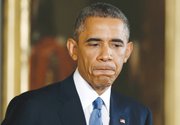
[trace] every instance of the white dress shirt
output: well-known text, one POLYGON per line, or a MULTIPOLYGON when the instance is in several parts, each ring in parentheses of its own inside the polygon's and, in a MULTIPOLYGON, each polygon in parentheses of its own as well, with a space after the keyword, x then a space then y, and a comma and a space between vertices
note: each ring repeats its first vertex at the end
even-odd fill
POLYGON ((80 99, 84 113, 87 125, 89 125, 89 121, 91 113, 93 110, 93 106, 92 104, 94 100, 98 97, 101 97, 104 102, 104 105, 102 107, 102 119, 103 125, 109 125, 110 117, 110 99, 111 87, 108 88, 103 94, 99 96, 95 90, 83 79, 78 70, 77 68, 73 76, 74 81, 76 89, 80 98, 80 99))

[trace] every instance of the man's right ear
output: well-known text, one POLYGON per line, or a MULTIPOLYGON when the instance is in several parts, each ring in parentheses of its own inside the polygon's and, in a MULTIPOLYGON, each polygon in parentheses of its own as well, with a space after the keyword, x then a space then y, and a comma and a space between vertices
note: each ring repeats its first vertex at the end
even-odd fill
POLYGON ((78 50, 77 46, 78 48, 77 43, 74 39, 70 38, 67 40, 67 48, 71 57, 74 61, 76 61, 78 57, 77 53, 78 55, 78 53, 77 50, 78 52, 77 48, 78 50))

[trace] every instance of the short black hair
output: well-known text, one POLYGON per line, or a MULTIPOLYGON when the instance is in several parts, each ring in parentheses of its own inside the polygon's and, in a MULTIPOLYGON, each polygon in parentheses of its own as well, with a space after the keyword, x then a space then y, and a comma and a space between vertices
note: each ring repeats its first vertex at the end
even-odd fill
POLYGON ((127 18, 123 12, 118 8, 112 5, 107 3, 98 2, 93 4, 92 4, 88 6, 81 10, 77 18, 76 19, 74 26, 73 34, 73 38, 76 40, 78 40, 79 34, 82 30, 86 19, 89 17, 101 17, 108 18, 106 17, 121 19, 119 20, 123 21, 125 30, 126 30, 127 39, 129 39, 130 33, 130 29, 129 22, 127 18))

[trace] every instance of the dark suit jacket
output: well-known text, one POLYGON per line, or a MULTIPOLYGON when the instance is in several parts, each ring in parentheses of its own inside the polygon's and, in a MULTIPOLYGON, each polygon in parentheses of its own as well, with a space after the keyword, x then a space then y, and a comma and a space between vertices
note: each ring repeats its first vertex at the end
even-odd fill
MULTIPOLYGON (((8 107, 4 121, 3 120, 2 125, 86 125, 85 118, 79 97, 74 84, 72 75, 64 81, 57 83, 53 84, 43 88, 22 94, 14 98, 10 103, 8 107)), ((152 119, 150 111, 142 105, 126 97, 116 93, 112 92, 111 94, 110 109, 110 125, 152 125, 152 119)))

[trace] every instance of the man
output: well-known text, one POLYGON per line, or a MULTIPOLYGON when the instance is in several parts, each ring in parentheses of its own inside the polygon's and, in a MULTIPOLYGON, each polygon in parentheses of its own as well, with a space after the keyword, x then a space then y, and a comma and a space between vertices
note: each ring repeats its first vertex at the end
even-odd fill
POLYGON ((120 94, 111 91, 111 86, 120 73, 123 65, 128 59, 133 49, 133 43, 129 41, 129 27, 128 20, 120 10, 111 5, 103 3, 95 3, 83 9, 77 19, 75 25, 73 38, 68 39, 67 46, 69 53, 73 60, 77 61, 77 69, 72 75, 63 81, 34 91, 28 92, 14 98, 9 105, 7 111, 6 116, 2 124, 3 125, 110 125, 152 125, 152 119, 151 114, 148 108, 120 94))

